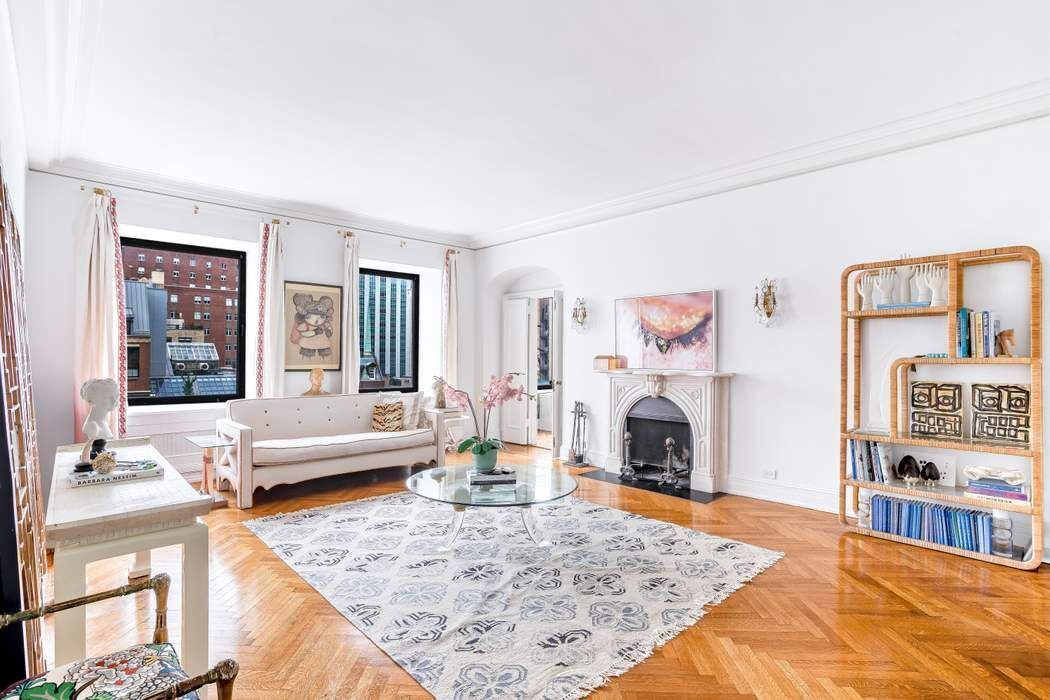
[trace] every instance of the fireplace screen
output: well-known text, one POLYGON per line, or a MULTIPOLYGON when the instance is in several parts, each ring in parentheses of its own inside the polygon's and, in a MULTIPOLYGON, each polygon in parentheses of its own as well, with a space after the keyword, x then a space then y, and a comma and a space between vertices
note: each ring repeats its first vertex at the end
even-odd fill
POLYGON ((621 470, 621 479, 632 481, 648 481, 678 489, 689 489, 692 442, 691 430, 686 416, 676 404, 667 398, 645 398, 637 402, 628 413, 623 438, 623 466, 621 470))

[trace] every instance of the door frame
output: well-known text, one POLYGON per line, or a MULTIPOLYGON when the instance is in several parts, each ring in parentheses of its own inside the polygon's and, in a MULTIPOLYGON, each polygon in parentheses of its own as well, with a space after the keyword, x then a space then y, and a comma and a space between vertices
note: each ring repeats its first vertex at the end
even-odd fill
MULTIPOLYGON (((504 293, 501 304, 501 340, 502 336, 504 302, 513 299, 528 299, 530 303, 529 310, 529 332, 527 353, 530 359, 525 383, 526 391, 535 396, 537 388, 536 359, 538 348, 538 334, 535 321, 537 317, 537 299, 548 297, 552 299, 551 316, 551 352, 550 365, 552 392, 552 458, 559 458, 561 442, 563 407, 563 388, 562 384, 563 358, 563 337, 562 328, 563 290, 561 286, 556 286, 504 293)), ((536 418, 538 410, 538 399, 532 398, 537 404, 534 411, 532 406, 527 412, 526 435, 526 445, 534 445, 537 431, 536 418)), ((503 348, 500 352, 500 369, 502 374, 503 348)))

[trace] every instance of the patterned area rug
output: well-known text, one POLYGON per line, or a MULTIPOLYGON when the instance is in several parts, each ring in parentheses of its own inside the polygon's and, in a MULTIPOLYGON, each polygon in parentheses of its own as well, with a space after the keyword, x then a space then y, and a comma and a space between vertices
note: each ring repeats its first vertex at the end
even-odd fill
POLYGON ((642 661, 657 647, 700 619, 705 605, 714 606, 781 557, 779 553, 572 498, 533 508, 539 528, 551 544, 534 546, 514 508, 469 508, 460 535, 450 550, 443 548, 453 509, 406 492, 248 521, 245 525, 358 628, 438 699, 475 700, 501 698, 577 699, 642 661))

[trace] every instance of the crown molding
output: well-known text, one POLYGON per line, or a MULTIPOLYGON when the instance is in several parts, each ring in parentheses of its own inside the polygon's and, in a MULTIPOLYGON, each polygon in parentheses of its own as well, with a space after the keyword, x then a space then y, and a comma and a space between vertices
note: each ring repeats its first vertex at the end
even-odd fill
POLYGON ((530 221, 472 237, 469 243, 476 249, 482 249, 551 234, 611 219, 800 175, 923 146, 1050 115, 1050 79, 1045 79, 936 110, 738 164, 629 195, 530 221))
POLYGON ((177 198, 200 204, 208 204, 243 210, 261 215, 295 219, 433 244, 470 248, 467 236, 410 225, 366 215, 356 212, 256 194, 166 177, 155 173, 90 161, 68 159, 59 164, 44 164, 31 161, 29 170, 79 180, 85 183, 177 198))

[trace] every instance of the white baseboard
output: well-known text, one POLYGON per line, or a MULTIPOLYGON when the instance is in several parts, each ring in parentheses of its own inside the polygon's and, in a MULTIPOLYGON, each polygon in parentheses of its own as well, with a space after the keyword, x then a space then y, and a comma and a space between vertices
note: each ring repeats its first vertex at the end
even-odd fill
POLYGON ((795 484, 730 475, 725 493, 764 500, 826 512, 838 513, 838 490, 823 489, 795 484))

